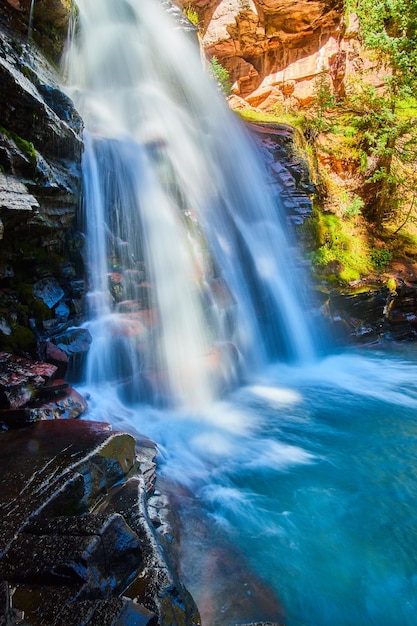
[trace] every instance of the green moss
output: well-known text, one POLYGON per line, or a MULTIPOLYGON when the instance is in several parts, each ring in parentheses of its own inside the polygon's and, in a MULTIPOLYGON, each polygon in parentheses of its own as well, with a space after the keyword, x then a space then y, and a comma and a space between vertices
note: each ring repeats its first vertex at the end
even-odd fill
POLYGON ((14 141, 16 145, 27 157, 29 161, 32 165, 36 165, 37 161, 37 155, 36 150, 32 142, 26 140, 10 130, 0 126, 0 131, 5 135, 14 141))
POLYGON ((392 252, 386 248, 380 249, 372 249, 370 252, 370 257, 373 264, 376 270, 382 270, 388 265, 392 258, 392 252))
POLYGON ((230 80, 230 76, 228 70, 224 67, 222 65, 217 58, 218 57, 213 56, 209 62, 209 69, 210 73, 219 86, 226 96, 230 95, 232 85, 230 80))
POLYGON ((27 353, 34 354, 36 350, 36 338, 32 330, 24 326, 17 325, 11 334, 6 339, 6 340, 11 352, 16 353, 27 353))
POLYGON ((19 299, 22 304, 20 311, 25 313, 25 317, 33 317, 38 321, 43 321, 52 318, 52 313, 48 306, 41 300, 33 295, 33 284, 29 283, 21 283, 16 286, 19 299))
POLYGON ((33 295, 33 284, 29 283, 22 283, 24 282, 17 284, 17 291, 19 299, 19 300, 25 304, 28 304, 30 300, 32 300, 34 296, 33 295))
POLYGON ((313 269, 317 277, 332 282, 338 282, 342 284, 350 283, 369 273, 372 269, 369 254, 369 247, 366 240, 362 236, 358 236, 354 221, 342 219, 331 213, 323 214, 315 210, 311 219, 310 231, 313 235, 313 249, 310 253, 313 269))
POLYGON ((289 125, 297 129, 301 132, 305 130, 307 123, 306 117, 303 114, 289 111, 283 106, 276 106, 274 113, 261 112, 250 109, 240 110, 234 110, 243 120, 251 122, 272 122, 272 123, 289 125))
POLYGON ((31 304, 31 308, 34 316, 36 320, 41 321, 47 320, 53 318, 52 313, 48 306, 42 301, 36 298, 34 298, 31 304))
POLYGON ((251 109, 246 109, 244 110, 237 110, 235 111, 243 120, 251 122, 268 122, 279 123, 279 118, 275 115, 269 113, 263 112, 255 111, 251 109))

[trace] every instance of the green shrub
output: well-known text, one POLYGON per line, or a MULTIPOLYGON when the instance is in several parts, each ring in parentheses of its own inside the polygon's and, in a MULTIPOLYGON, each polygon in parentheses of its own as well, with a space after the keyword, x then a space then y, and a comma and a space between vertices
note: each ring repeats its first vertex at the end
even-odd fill
POLYGON ((214 79, 217 83, 221 91, 223 91, 226 96, 230 95, 232 85, 230 80, 230 76, 228 70, 222 66, 217 57, 213 56, 209 62, 209 69, 210 73, 214 79))
POLYGON ((316 212, 312 218, 313 222, 309 231, 315 235, 315 248, 309 255, 315 272, 318 277, 343 283, 349 283, 356 280, 365 275, 371 270, 369 259, 369 250, 364 239, 356 234, 354 225, 350 222, 340 218, 336 215, 331 213, 323 214, 316 212))
POLYGON ((199 28, 199 22, 200 22, 198 13, 197 12, 191 5, 189 5, 183 9, 183 13, 188 20, 196 27, 199 28))
POLYGON ((350 201, 347 197, 346 201, 342 201, 341 205, 341 209, 344 217, 351 218, 355 216, 361 215, 364 205, 364 201, 355 193, 353 197, 350 201))
POLYGON ((384 269, 388 265, 392 258, 392 252, 389 250, 384 248, 382 249, 372 249, 370 253, 370 257, 374 267, 378 270, 384 269))

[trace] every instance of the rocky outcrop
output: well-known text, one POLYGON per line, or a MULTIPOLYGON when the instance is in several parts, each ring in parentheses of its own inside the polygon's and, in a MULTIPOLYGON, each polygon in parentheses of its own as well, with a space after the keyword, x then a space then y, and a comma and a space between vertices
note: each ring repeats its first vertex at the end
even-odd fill
POLYGON ((397 282, 395 289, 389 289, 388 286, 369 283, 356 288, 341 290, 332 289, 324 298, 321 309, 335 344, 342 346, 349 344, 374 344, 383 341, 417 341, 417 280, 405 281, 401 278, 397 282))
POLYGON ((193 602, 168 567, 154 539, 146 508, 147 496, 153 492, 155 446, 145 438, 136 441, 129 435, 112 431, 106 423, 76 421, 42 422, 26 429, 2 434, 0 438, 0 470, 2 475, 0 537, 0 605, 8 619, 7 626, 20 624, 42 626, 108 626, 197 625, 201 622, 193 602))
POLYGON ((81 177, 80 166, 82 150, 82 122, 71 101, 62 90, 58 74, 33 42, 33 36, 51 52, 49 33, 62 44, 68 20, 70 3, 63 0, 38 1, 33 4, 33 32, 29 32, 30 1, 0 0, 1 15, 0 22, 0 230, 1 246, 0 269, 0 349, 34 357, 38 356, 36 340, 60 330, 82 311, 83 285, 82 241, 73 228, 78 205, 81 177))
POLYGON ((18 428, 42 420, 67 419, 76 418, 83 414, 87 407, 87 402, 76 390, 71 388, 62 378, 56 378, 58 367, 50 363, 30 360, 7 353, 0 352, 0 429, 18 428))
POLYGON ((328 75, 337 94, 349 61, 352 57, 351 32, 344 39, 345 27, 342 20, 344 5, 341 0, 296 0, 292 2, 281 0, 196 0, 189 1, 180 0, 183 6, 192 5, 199 14, 203 34, 202 43, 208 57, 216 56, 230 73, 234 92, 256 106, 262 105, 266 109, 272 110, 278 103, 284 103, 288 106, 311 106, 314 97, 315 81, 323 72, 328 75))
POLYGON ((55 62, 59 62, 65 43, 71 13, 75 8, 71 0, 32 0, 1 0, 2 21, 6 24, 8 29, 20 34, 24 40, 32 39, 37 46, 45 52, 48 57, 55 62))
POLYGON ((307 217, 311 216, 312 210, 312 198, 315 192, 315 188, 311 181, 308 165, 301 155, 298 143, 305 141, 295 128, 284 124, 264 123, 249 123, 248 127, 262 158, 266 170, 269 192, 275 199, 278 206, 282 206, 288 221, 291 227, 297 227, 302 225, 307 217))

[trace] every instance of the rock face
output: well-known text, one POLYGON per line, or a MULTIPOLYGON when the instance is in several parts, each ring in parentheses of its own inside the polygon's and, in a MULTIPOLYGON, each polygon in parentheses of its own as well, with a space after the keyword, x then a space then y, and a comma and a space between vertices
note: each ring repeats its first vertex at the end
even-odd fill
POLYGON ((256 106, 262 104, 264 108, 271 109, 278 103, 285 103, 292 106, 305 106, 311 104, 314 96, 315 80, 324 72, 328 75, 337 94, 346 69, 348 51, 352 57, 350 34, 347 39, 343 37, 345 28, 342 22, 344 6, 342 0, 295 0, 291 2, 284 0, 194 0, 190 1, 180 0, 183 6, 192 5, 199 14, 203 32, 202 42, 207 55, 217 57, 229 72, 234 85, 233 89, 236 94, 247 99, 256 106))
POLYGON ((58 62, 62 52, 67 33, 68 25, 72 9, 72 0, 37 0, 33 3, 29 0, 1 0, 0 4, 3 16, 7 23, 9 29, 19 33, 26 39, 31 38, 54 62, 58 62))
POLYGON ((406 282, 401 280, 397 285, 395 290, 391 291, 385 286, 369 285, 360 289, 352 289, 341 292, 331 292, 322 308, 325 317, 330 323, 330 328, 336 342, 340 345, 377 343, 382 340, 399 341, 417 341, 417 286, 416 282, 406 282))
POLYGON ((81 255, 82 241, 74 232, 74 220, 78 206, 81 177, 80 167, 82 150, 82 122, 69 98, 63 93, 57 73, 33 41, 44 44, 47 55, 58 53, 58 42, 64 43, 71 2, 62 0, 37 0, 34 4, 32 27, 29 27, 30 0, 0 0, 0 110, 1 114, 0 137, 0 232, 2 254, 0 264, 0 349, 37 357, 36 339, 60 331, 81 312, 84 287, 82 282, 83 266, 81 255))

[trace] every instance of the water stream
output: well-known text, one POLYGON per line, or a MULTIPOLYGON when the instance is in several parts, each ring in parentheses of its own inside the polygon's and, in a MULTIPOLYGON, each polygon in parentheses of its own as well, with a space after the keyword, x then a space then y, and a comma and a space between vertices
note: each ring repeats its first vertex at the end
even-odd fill
POLYGON ((185 581, 199 604, 205 626, 277 620, 276 607, 280 601, 287 626, 407 626, 415 623, 417 582, 415 497, 416 493, 417 375, 414 352, 346 354, 317 358, 317 342, 305 306, 281 207, 268 195, 260 161, 243 126, 233 116, 202 67, 197 45, 175 27, 157 0, 78 0, 80 29, 67 54, 68 90, 85 120, 83 217, 87 236, 87 262, 90 278, 88 327, 93 337, 83 389, 91 395, 90 417, 112 422, 116 427, 146 434, 159 444, 161 474, 194 496, 186 505, 179 504, 186 529, 182 567, 185 581), (261 582, 253 588, 248 571, 261 582))

